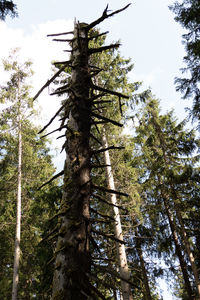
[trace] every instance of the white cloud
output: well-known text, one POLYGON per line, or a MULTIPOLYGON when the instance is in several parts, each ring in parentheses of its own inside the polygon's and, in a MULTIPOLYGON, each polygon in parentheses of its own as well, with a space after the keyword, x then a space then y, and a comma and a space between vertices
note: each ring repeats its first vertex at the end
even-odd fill
POLYGON ((135 70, 132 71, 129 76, 130 76, 131 80, 136 81, 142 81, 144 85, 148 87, 150 86, 156 82, 164 71, 163 70, 162 68, 158 67, 152 70, 148 73, 139 73, 135 72, 135 70))
MULTIPOLYGON (((54 42, 51 37, 47 37, 48 34, 72 31, 73 27, 73 20, 64 21, 66 20, 56 20, 54 21, 49 21, 43 24, 40 24, 36 26, 32 26, 32 30, 28 35, 21 29, 16 29, 8 27, 6 23, 0 21, 0 37, 2 41, 0 51, 0 58, 7 58, 9 54, 10 50, 18 47, 21 48, 20 53, 20 57, 23 62, 29 59, 33 61, 33 67, 34 75, 32 79, 33 91, 33 95, 38 91, 53 74, 51 62, 54 60, 58 61, 67 60, 68 58, 68 54, 62 50, 68 49, 68 45, 64 43, 54 42)), ((37 108, 41 113, 41 117, 39 118, 39 122, 43 127, 59 108, 60 100, 56 97, 49 96, 48 91, 44 91, 40 96, 38 100, 37 108)), ((0 61, 0 85, 7 80, 8 80, 7 75, 3 70, 2 64, 0 61)), ((56 147, 61 148, 63 141, 59 140, 58 141, 53 137, 53 146, 56 147)), ((49 130, 52 130, 59 126, 58 120, 49 130)), ((60 161, 56 161, 57 166, 60 161)))

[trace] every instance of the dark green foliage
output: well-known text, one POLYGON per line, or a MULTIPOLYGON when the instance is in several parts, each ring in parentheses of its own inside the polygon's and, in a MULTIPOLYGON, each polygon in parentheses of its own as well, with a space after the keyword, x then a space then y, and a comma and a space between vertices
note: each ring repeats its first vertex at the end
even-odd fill
MULTIPOLYGON (((188 267, 189 262, 185 249, 185 245, 180 228, 181 217, 184 223, 184 227, 188 235, 191 239, 190 243, 195 250, 195 245, 192 241, 194 235, 191 230, 191 226, 195 224, 197 220, 189 218, 190 214, 198 210, 191 204, 195 199, 194 195, 199 193, 198 178, 193 175, 198 173, 198 167, 193 163, 199 161, 199 156, 195 156, 194 154, 198 147, 198 141, 195 137, 194 130, 184 130, 185 121, 177 124, 172 112, 162 115, 159 111, 158 101, 150 98, 142 109, 139 119, 140 125, 137 127, 135 141, 137 150, 133 162, 134 166, 137 166, 141 175, 140 180, 144 202, 142 209, 144 221, 143 226, 146 233, 151 229, 151 239, 146 239, 143 244, 145 253, 153 254, 159 258, 163 258, 169 267, 168 271, 173 272, 177 278, 181 278, 180 274, 177 268, 177 259, 185 260, 189 276, 194 290, 194 278, 191 271, 191 267, 188 267)), ((179 282, 181 286, 182 278, 179 282)), ((190 294, 189 299, 193 296, 190 294)))
POLYGON ((175 81, 177 90, 183 92, 183 99, 193 98, 193 106, 190 111, 190 115, 193 119, 200 120, 200 90, 199 86, 200 78, 200 19, 200 4, 199 0, 183 0, 180 2, 176 1, 174 5, 169 8, 176 14, 175 20, 181 24, 187 31, 183 36, 183 42, 185 46, 186 51, 186 55, 184 58, 184 62, 186 63, 186 67, 182 69, 182 72, 187 74, 185 78, 176 78, 175 81), (188 76, 187 71, 189 74, 188 76))
POLYGON ((5 17, 6 19, 7 15, 9 15, 13 18, 17 16, 18 15, 17 12, 17 8, 16 4, 13 3, 13 1, 1 0, 0 3, 0 20, 5 20, 5 17))

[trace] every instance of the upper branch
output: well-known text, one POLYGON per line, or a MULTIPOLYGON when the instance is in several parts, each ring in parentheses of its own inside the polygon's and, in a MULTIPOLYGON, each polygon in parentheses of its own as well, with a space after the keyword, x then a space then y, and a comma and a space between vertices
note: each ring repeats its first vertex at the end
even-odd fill
POLYGON ((94 27, 103 21, 107 18, 108 18, 118 13, 119 13, 127 8, 132 4, 130 3, 121 9, 114 11, 113 13, 107 14, 108 8, 108 4, 105 10, 103 12, 102 16, 90 24, 85 27, 88 31, 92 28, 94 27))

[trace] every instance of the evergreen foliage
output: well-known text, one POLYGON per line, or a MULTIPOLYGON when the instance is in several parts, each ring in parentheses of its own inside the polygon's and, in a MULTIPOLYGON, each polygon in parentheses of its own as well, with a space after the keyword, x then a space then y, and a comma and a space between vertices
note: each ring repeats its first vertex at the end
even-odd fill
MULTIPOLYGON (((184 299, 193 299, 196 292, 194 275, 190 265, 188 254, 186 250, 186 242, 183 236, 186 231, 190 242, 191 249, 195 249, 194 236, 188 227, 187 219, 192 211, 197 209, 190 204, 193 198, 191 191, 198 194, 199 188, 197 184, 198 178, 194 179, 194 175, 198 172, 198 165, 192 165, 199 160, 199 156, 193 154, 198 148, 198 140, 196 140, 194 130, 184 130, 185 121, 178 124, 174 117, 172 111, 162 116, 159 111, 158 101, 150 98, 143 109, 139 118, 139 125, 136 130, 136 135, 135 140, 137 152, 135 152, 133 163, 140 169, 140 183, 143 190, 142 193, 144 199, 143 210, 143 227, 146 231, 151 229, 151 240, 144 243, 145 253, 148 247, 150 250, 150 255, 155 255, 159 258, 163 258, 169 269, 176 274, 176 278, 180 280, 180 274, 177 268, 177 261, 178 259, 184 279, 184 299)), ((198 263, 195 256, 195 263, 197 267, 198 263)), ((191 221, 195 223, 195 219, 191 221)))
POLYGON ((1 0, 0 1, 0 20, 3 20, 4 21, 7 16, 8 15, 9 15, 13 18, 17 16, 18 15, 17 12, 17 8, 16 4, 13 3, 13 1, 1 0))
POLYGON ((7 299, 11 298, 11 293, 13 266, 14 240, 15 234, 16 212, 16 204, 18 153, 18 139, 17 134, 19 103, 20 98, 21 128, 23 145, 22 162, 22 224, 21 253, 19 283, 19 299, 41 299, 41 295, 45 294, 49 289, 49 285, 43 284, 47 281, 48 275, 45 280, 41 279, 44 276, 47 263, 51 256, 53 251, 53 245, 48 240, 41 243, 43 236, 47 234, 55 222, 49 223, 48 219, 54 215, 59 203, 61 196, 60 188, 52 184, 41 191, 38 190, 39 186, 51 176, 55 170, 52 163, 49 146, 47 146, 47 139, 40 139, 38 136, 39 127, 32 124, 30 120, 30 115, 33 119, 34 112, 29 92, 30 87, 26 83, 27 78, 33 73, 30 70, 30 62, 20 64, 16 56, 12 54, 8 60, 4 60, 4 69, 10 72, 10 78, 6 85, 1 87, 0 98, 2 105, 0 132, 0 217, 1 224, 0 237, 0 261, 1 265, 0 278, 0 288, 1 290, 0 299, 7 299))
POLYGON ((193 105, 190 111, 190 115, 193 119, 200 120, 200 90, 199 86, 200 80, 200 26, 200 2, 197 0, 182 0, 181 2, 176 1, 174 5, 169 8, 176 14, 175 20, 180 23, 187 32, 183 36, 183 42, 185 46, 186 52, 186 57, 185 55, 184 60, 186 67, 182 69, 182 72, 187 74, 185 78, 176 78, 175 82, 176 84, 177 90, 183 92, 183 99, 193 98, 193 105))

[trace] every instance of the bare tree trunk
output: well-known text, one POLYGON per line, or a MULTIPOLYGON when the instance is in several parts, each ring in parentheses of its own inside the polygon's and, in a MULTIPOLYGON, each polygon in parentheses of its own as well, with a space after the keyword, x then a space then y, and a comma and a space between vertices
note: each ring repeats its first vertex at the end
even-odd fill
POLYGON ((142 275, 144 287, 145 288, 144 295, 144 299, 148 300, 152 300, 149 284, 149 282, 146 269, 145 266, 145 262, 143 257, 143 253, 142 250, 140 237, 138 236, 138 232, 137 227, 135 231, 136 237, 136 243, 137 251, 139 256, 141 269, 142 271, 142 275))
POLYGON ((164 203, 164 204, 168 218, 172 234, 174 243, 175 245, 176 253, 178 257, 185 284, 185 286, 189 299, 195 299, 194 296, 194 294, 192 290, 188 274, 187 270, 187 266, 183 256, 182 254, 181 247, 178 240, 178 234, 177 236, 176 226, 174 223, 173 218, 170 211, 168 203, 168 197, 165 193, 164 191, 161 191, 164 203))
POLYGON ((21 126, 21 122, 20 107, 19 109, 19 114, 18 119, 19 117, 18 134, 18 176, 17 180, 18 184, 17 193, 17 206, 16 227, 15 243, 14 256, 14 260, 13 275, 12 296, 12 300, 17 300, 17 296, 19 280, 19 273, 20 253, 20 244, 21 224, 21 182, 22 174, 21 170, 22 158, 22 139, 21 126))
MULTIPOLYGON (((125 245, 120 243, 117 243, 117 247, 119 266, 120 276, 126 280, 129 281, 130 279, 130 275, 128 267, 127 259, 125 249, 125 245)), ((114 225, 115 237, 118 239, 123 241, 123 236, 121 222, 119 208, 115 206, 118 204, 116 194, 110 194, 110 198, 113 205, 114 214, 114 218, 115 220, 114 225)), ((108 185, 109 189, 115 190, 115 185, 111 164, 109 152, 108 150, 104 152, 104 158, 106 166, 107 180, 108 185)), ((128 282, 121 280, 122 295, 123 299, 124 300, 130 300, 134 299, 132 297, 130 285, 128 282)), ((103 128, 102 144, 104 148, 108 148, 108 144, 107 139, 105 132, 105 129, 103 128)))
POLYGON ((186 251, 188 255, 189 259, 189 260, 191 264, 192 271, 194 275, 195 283, 197 289, 198 299, 200 299, 200 288, 199 273, 197 267, 195 263, 195 259, 192 251, 190 245, 187 234, 185 229, 184 224, 181 213, 176 203, 175 202, 175 207, 177 216, 180 224, 180 229, 181 235, 183 239, 186 251))
POLYGON ((90 236, 89 201, 91 193, 90 170, 90 159, 89 142, 91 118, 91 102, 89 98, 90 77, 88 63, 88 47, 87 32, 84 28, 85 24, 79 23, 75 25, 71 59, 72 63, 72 71, 68 103, 67 104, 70 109, 69 120, 67 124, 66 143, 65 142, 66 158, 64 172, 64 184, 63 197, 61 205, 59 222, 60 226, 58 239, 55 253, 56 257, 53 284, 52 300, 84 300, 90 297, 91 292, 88 274, 90 273, 89 236, 90 236))

